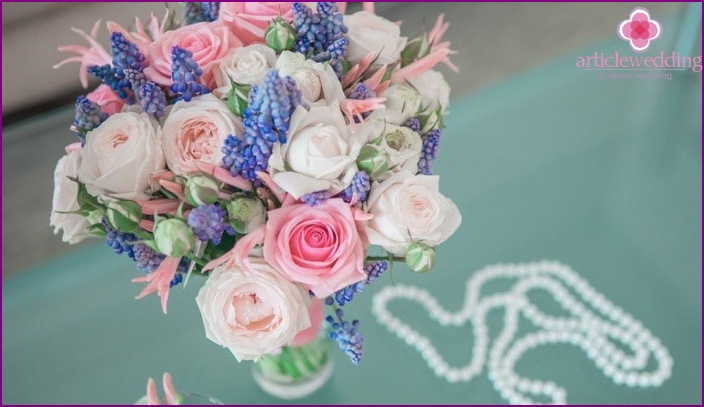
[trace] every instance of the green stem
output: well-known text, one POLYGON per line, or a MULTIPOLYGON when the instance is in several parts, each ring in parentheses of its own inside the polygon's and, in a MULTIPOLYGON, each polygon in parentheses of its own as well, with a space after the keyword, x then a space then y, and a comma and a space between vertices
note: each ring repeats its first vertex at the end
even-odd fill
POLYGON ((366 259, 368 261, 380 261, 385 260, 395 262, 401 262, 405 263, 405 257, 397 256, 367 256, 366 259))

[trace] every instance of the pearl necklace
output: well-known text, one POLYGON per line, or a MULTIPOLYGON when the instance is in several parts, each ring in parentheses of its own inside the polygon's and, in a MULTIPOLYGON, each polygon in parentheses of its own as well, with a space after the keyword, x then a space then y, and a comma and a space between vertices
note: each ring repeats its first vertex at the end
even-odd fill
POLYGON ((467 282, 464 307, 454 313, 447 311, 426 291, 413 286, 400 285, 384 288, 374 296, 372 311, 378 322, 420 353, 430 369, 439 377, 444 378, 451 383, 468 382, 480 374, 487 359, 488 376, 497 391, 512 404, 530 404, 539 403, 530 396, 541 396, 557 404, 566 404, 566 390, 554 383, 521 377, 515 373, 514 366, 523 354, 539 346, 561 343, 570 344, 581 348, 600 370, 615 383, 635 387, 658 387, 671 376, 673 361, 668 351, 653 334, 638 321, 595 290, 575 272, 565 265, 555 262, 542 261, 535 263, 490 265, 475 273, 467 282), (464 367, 451 367, 441 356, 430 340, 390 313, 386 304, 400 298, 416 302, 423 306, 433 320, 444 326, 461 326, 470 320, 473 326, 474 346, 471 361, 464 367), (540 311, 527 297, 528 291, 537 289, 548 292, 571 316, 566 318, 547 315, 540 311), (490 346, 485 318, 490 309, 505 308, 503 329, 490 346), (480 297, 480 290, 485 283, 500 278, 517 279, 509 291, 480 297), (538 329, 516 339, 519 317, 524 317, 538 329), (652 355, 658 367, 651 371, 644 371, 652 355), (624 344, 631 352, 624 352, 614 341, 624 344))

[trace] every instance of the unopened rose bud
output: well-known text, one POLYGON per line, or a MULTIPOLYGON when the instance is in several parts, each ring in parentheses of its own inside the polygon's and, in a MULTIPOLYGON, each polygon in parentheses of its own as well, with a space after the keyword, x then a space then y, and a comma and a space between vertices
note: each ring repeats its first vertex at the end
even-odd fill
POLYGON ((263 204, 260 200, 255 198, 239 197, 227 203, 226 207, 230 224, 238 233, 248 233, 252 231, 265 223, 266 210, 263 204))
POLYGON ((243 116, 245 111, 248 106, 248 99, 251 88, 251 86, 249 85, 232 82, 232 88, 226 99, 228 107, 232 113, 238 116, 243 116))
POLYGON ((142 219, 142 214, 141 207, 136 202, 124 200, 117 200, 106 203, 106 212, 105 216, 106 220, 111 227, 122 232, 131 232, 138 229, 140 220, 142 219))
POLYGON ((159 221, 156 224, 154 231, 154 238, 157 250, 161 253, 173 257, 181 257, 191 250, 195 244, 195 237, 193 232, 187 223, 180 219, 173 218, 159 221))
POLYGON ((357 159, 357 164, 360 170, 365 171, 372 179, 376 179, 385 173, 389 170, 389 156, 387 152, 380 149, 374 145, 369 144, 362 147, 362 148, 357 159))
POLYGON ((438 109, 429 110, 418 116, 420 123, 421 128, 420 131, 421 134, 425 134, 430 131, 436 128, 442 128, 442 113, 439 107, 438 109))
POLYGON ((436 258, 436 252, 434 248, 422 242, 417 242, 410 245, 406 251, 405 257, 406 263, 410 270, 415 272, 422 273, 426 272, 433 268, 436 258))
POLYGON ((184 191, 185 198, 188 203, 194 206, 207 205, 215 203, 218 199, 219 186, 217 182, 211 178, 206 176, 193 176, 188 179, 185 186, 184 191))
POLYGON ((279 16, 277 16, 269 25, 265 33, 265 40, 267 45, 278 53, 283 51, 292 49, 296 38, 296 32, 294 28, 279 16))

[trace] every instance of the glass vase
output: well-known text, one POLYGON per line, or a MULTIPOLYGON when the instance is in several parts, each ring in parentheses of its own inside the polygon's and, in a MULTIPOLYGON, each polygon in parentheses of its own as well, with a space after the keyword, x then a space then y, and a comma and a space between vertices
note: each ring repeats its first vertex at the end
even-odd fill
POLYGON ((333 372, 333 362, 330 356, 330 340, 326 338, 319 338, 301 346, 289 346, 283 347, 281 353, 264 356, 253 365, 253 377, 262 390, 271 395, 284 399, 295 399, 304 397, 311 394, 323 386, 330 378, 333 372))

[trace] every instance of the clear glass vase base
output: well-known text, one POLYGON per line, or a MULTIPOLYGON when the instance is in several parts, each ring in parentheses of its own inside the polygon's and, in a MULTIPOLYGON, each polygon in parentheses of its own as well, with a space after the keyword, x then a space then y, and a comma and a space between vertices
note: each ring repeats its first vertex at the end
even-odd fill
POLYGON ((256 370, 253 370, 253 377, 262 390, 271 395, 283 399, 296 399, 305 397, 311 394, 323 386, 330 378, 334 370, 333 361, 330 357, 323 367, 317 373, 303 381, 296 381, 287 383, 275 381, 268 378, 263 375, 256 370))

